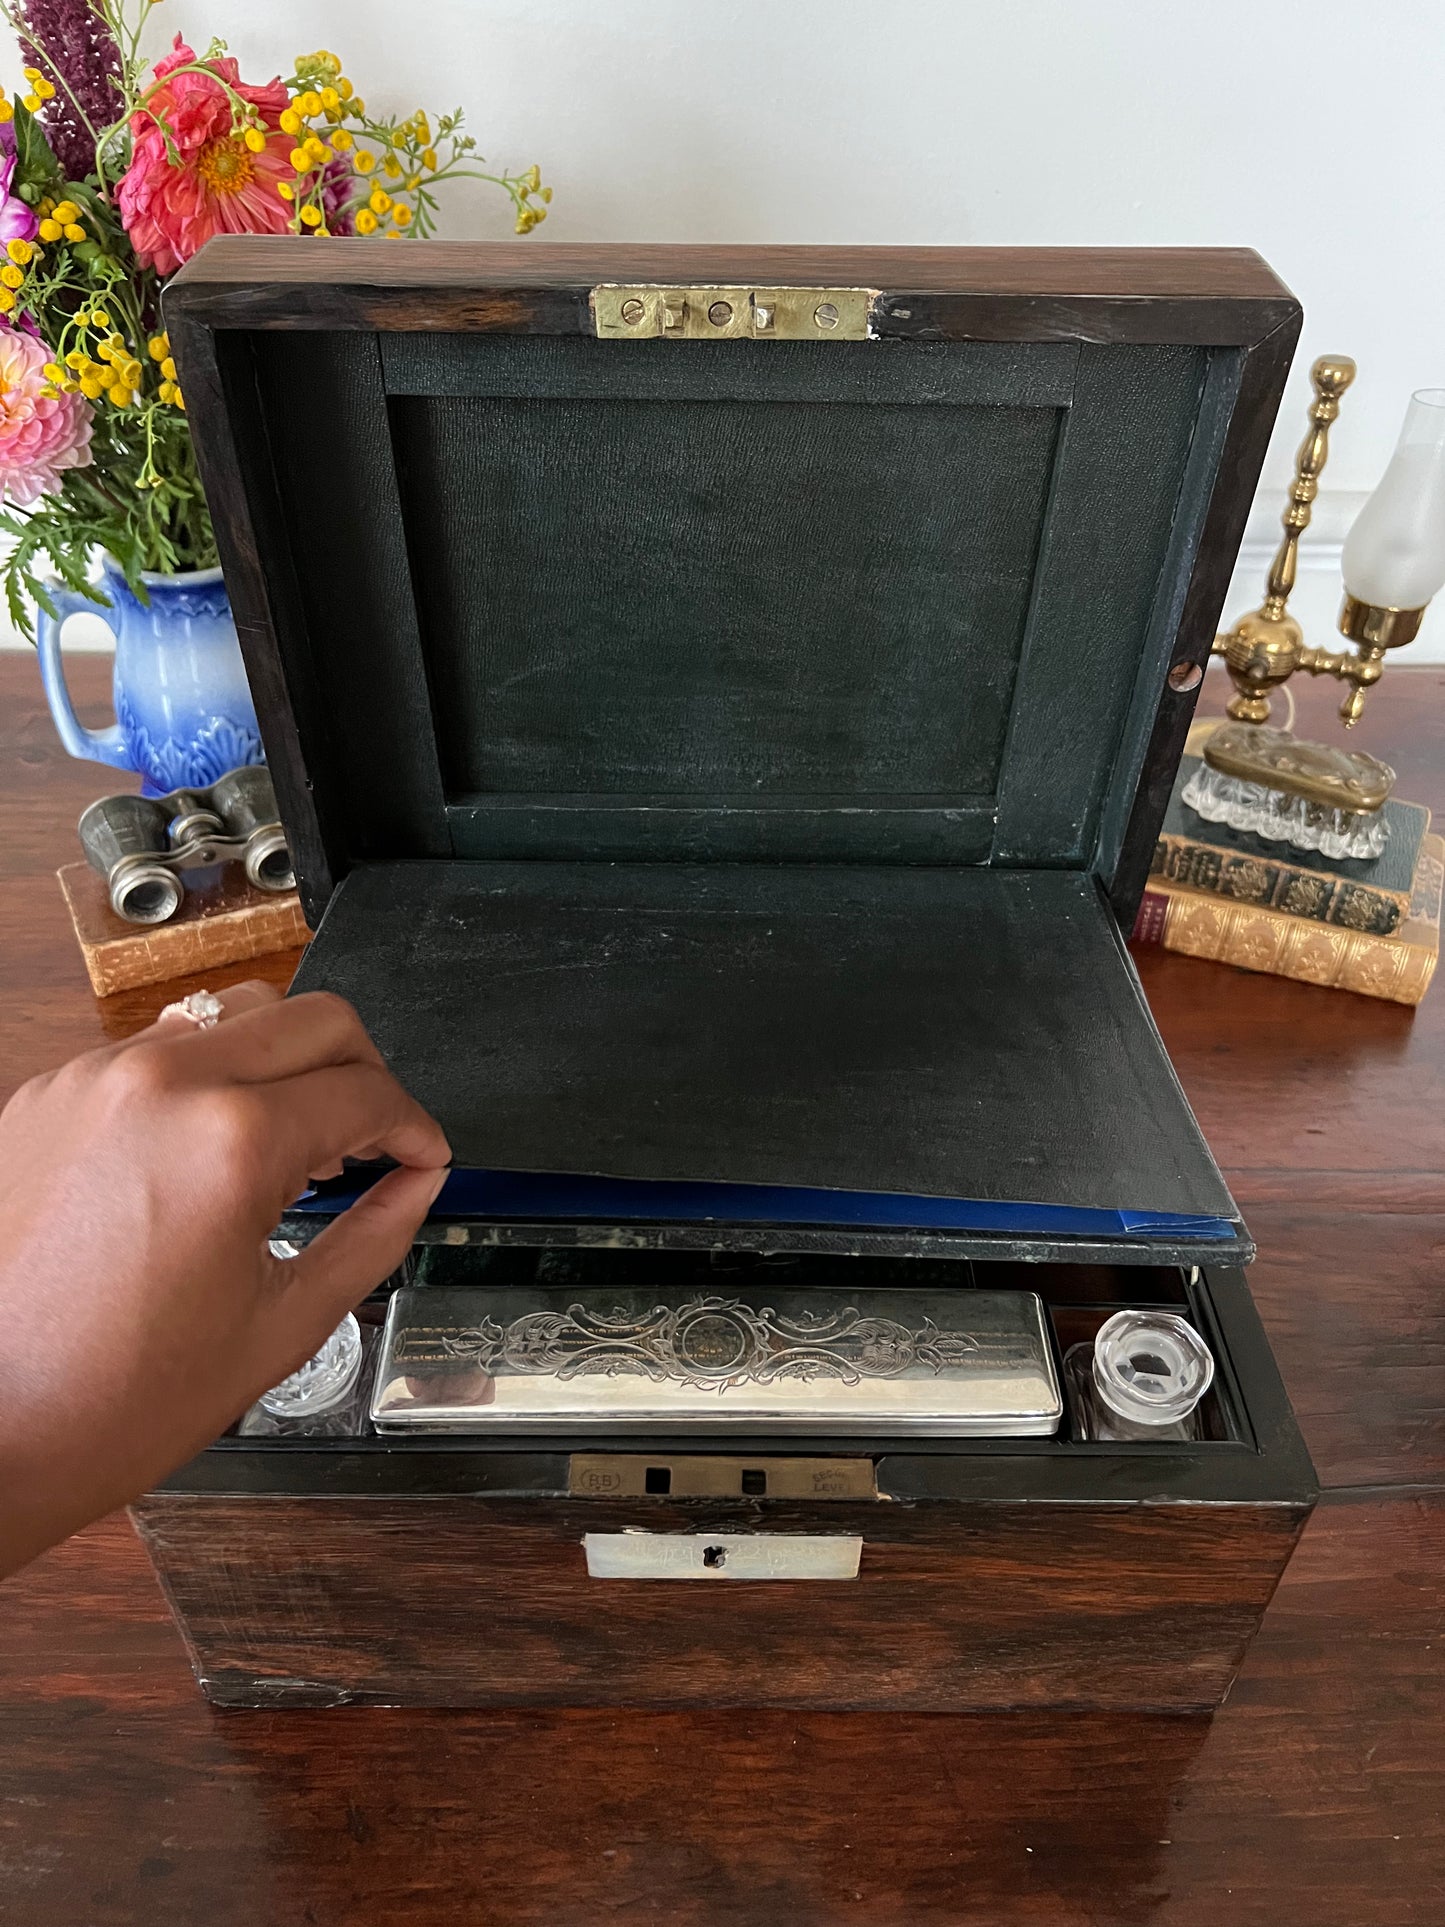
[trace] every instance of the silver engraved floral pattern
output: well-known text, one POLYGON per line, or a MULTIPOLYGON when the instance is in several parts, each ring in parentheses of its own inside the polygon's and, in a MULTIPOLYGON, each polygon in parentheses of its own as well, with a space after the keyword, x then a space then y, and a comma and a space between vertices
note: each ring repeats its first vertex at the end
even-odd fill
MULTIPOLYGON (((968 1333, 938 1328, 930 1319, 917 1327, 847 1307, 790 1316, 722 1297, 701 1297, 673 1307, 656 1307, 638 1317, 617 1309, 610 1313, 577 1302, 563 1311, 532 1311, 504 1325, 491 1318, 444 1335, 426 1334, 427 1349, 495 1373, 554 1374, 563 1380, 586 1374, 633 1374, 715 1390, 746 1383, 765 1385, 784 1378, 803 1380, 833 1379, 852 1386, 867 1378, 893 1377, 914 1368, 940 1373, 978 1351, 978 1340, 968 1333)), ((396 1362, 404 1364, 404 1340, 396 1362)))

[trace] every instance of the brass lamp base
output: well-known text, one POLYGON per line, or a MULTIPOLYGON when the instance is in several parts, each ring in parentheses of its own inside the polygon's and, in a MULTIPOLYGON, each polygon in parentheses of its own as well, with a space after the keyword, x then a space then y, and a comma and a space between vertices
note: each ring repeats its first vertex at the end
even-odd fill
POLYGON ((1207 819, 1340 859, 1378 857, 1389 832, 1381 811, 1394 786, 1395 772, 1375 758, 1293 738, 1289 731, 1268 726, 1272 696, 1296 671, 1336 677, 1350 686, 1338 712, 1347 729, 1359 720, 1368 690, 1381 678, 1386 652, 1415 638, 1425 610, 1370 605, 1346 593, 1338 625, 1353 651, 1331 651, 1309 647, 1287 605, 1295 580, 1299 539, 1309 524, 1341 397, 1355 377, 1355 364, 1346 357, 1321 357, 1311 371, 1315 395, 1283 521, 1284 537, 1272 563, 1264 603, 1214 639, 1213 652, 1223 657, 1235 690, 1226 710, 1231 721, 1213 732, 1204 747, 1204 763, 1187 784, 1183 800, 1207 819))
POLYGON ((1410 642, 1419 631, 1425 607, 1405 609, 1368 604, 1346 594, 1338 625, 1343 636, 1355 645, 1354 651, 1331 651, 1306 646, 1300 626, 1286 607, 1295 581, 1298 543, 1310 521, 1320 475, 1327 460, 1329 428, 1338 415, 1340 399, 1355 377, 1355 363, 1345 356, 1321 357, 1310 372, 1316 396, 1310 411, 1310 429, 1297 454, 1296 471, 1284 517, 1284 537, 1272 564, 1264 603, 1215 639, 1212 652, 1223 657, 1236 690, 1227 712, 1238 723, 1265 724, 1271 715, 1271 695, 1297 671, 1332 676, 1351 685, 1339 712, 1347 729, 1359 721, 1367 691, 1382 675, 1385 652, 1410 642))

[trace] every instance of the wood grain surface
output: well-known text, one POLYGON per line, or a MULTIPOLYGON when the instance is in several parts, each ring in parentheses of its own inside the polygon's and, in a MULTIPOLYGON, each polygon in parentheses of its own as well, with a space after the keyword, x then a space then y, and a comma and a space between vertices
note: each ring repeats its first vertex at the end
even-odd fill
POLYGON ((748 1707, 950 1710, 1043 1706, 1208 1711, 1223 1698, 1296 1540, 1306 1509, 1282 1505, 842 1504, 769 1504, 765 1531, 859 1535, 867 1551, 857 1584, 728 1586, 586 1581, 583 1534, 749 1531, 737 1507, 524 1498, 353 1499, 155 1495, 137 1509, 138 1524, 196 1653, 208 1697, 228 1706, 373 1704, 748 1707), (1127 1651, 1127 1667, 1100 1663, 1127 1651))
MULTIPOLYGON (((1445 1298, 1439 1283, 1445 1247, 1445 994, 1435 990, 1418 1012, 1157 952, 1139 953, 1144 983, 1184 1083, 1261 1247, 1252 1285, 1326 1491, 1225 1708, 1211 1721, 1092 1716, 557 1711, 422 1714, 370 1708, 219 1715, 203 1705, 143 1553, 123 1521, 108 1521, 40 1561, 5 1587, 0 1636, 0 1920, 36 1927, 100 1927, 145 1920, 286 1927, 491 1921, 587 1927, 608 1919, 738 1927, 1038 1923, 1054 1926, 1431 1927, 1445 1915, 1445 1690, 1445 1298)), ((0 1088, 149 1020, 176 985, 92 1000, 52 873, 74 854, 74 817, 109 786, 108 772, 64 758, 45 715, 32 660, 0 657, 0 1088)), ((1397 764, 1403 793, 1445 813, 1445 671, 1393 666, 1367 707, 1358 745, 1397 764)), ((86 720, 104 721, 105 664, 80 660, 72 677, 86 720)), ((1338 691, 1299 688, 1301 727, 1327 733, 1338 691)), ((287 979, 294 957, 212 974, 287 979)))

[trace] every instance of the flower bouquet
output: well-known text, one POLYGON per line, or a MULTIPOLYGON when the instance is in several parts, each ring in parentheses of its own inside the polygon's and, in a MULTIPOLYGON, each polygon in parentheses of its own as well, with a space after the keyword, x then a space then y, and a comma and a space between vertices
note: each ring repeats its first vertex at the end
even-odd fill
POLYGON ((104 551, 135 597, 147 601, 146 577, 209 569, 218 557, 187 426, 183 390, 159 316, 163 281, 217 233, 297 234, 319 245, 335 235, 419 236, 434 232, 438 189, 461 176, 489 180, 508 197, 518 234, 544 221, 551 194, 534 166, 522 173, 488 172, 460 113, 395 117, 371 111, 332 53, 321 51, 297 60, 290 76, 248 85, 220 40, 198 54, 180 39, 153 67, 138 46, 152 0, 0 0, 0 14, 22 41, 27 91, 13 101, 0 97, 0 529, 12 545, 2 567, 9 614, 18 631, 34 638, 34 607, 57 617, 51 580, 99 604, 110 599, 92 578, 96 553, 104 551))

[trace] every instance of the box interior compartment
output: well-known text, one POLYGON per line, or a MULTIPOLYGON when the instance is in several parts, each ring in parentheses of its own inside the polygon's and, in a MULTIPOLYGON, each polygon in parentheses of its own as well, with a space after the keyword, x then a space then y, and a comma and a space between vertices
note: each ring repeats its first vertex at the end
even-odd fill
MULTIPOLYGON (((814 1292, 836 1304, 867 1293, 957 1292, 963 1319, 970 1290, 1038 1293, 1056 1373, 1062 1386, 1062 1357, 1071 1345, 1092 1338, 1106 1318, 1126 1306, 1155 1308, 1185 1317, 1205 1338, 1215 1359, 1216 1377, 1200 1408, 1203 1436, 1181 1448, 1188 1452, 1220 1444, 1253 1450, 1255 1441, 1226 1341, 1203 1274, 1192 1268, 974 1263, 947 1259, 829 1256, 725 1250, 695 1253, 550 1247, 489 1247, 434 1244, 416 1248, 407 1266, 357 1311, 366 1344, 368 1379, 374 1371, 387 1300, 398 1285, 476 1290, 479 1318, 485 1315, 489 1296, 534 1288, 583 1296, 604 1307, 610 1290, 707 1295, 814 1292)), ((363 1420, 349 1436, 242 1437, 234 1426, 222 1445, 285 1452, 340 1451, 359 1445, 380 1451, 466 1443, 466 1430, 379 1434, 363 1420)), ((982 1434, 995 1448, 1179 1453, 1180 1444, 1080 1442, 1066 1402, 1056 1435, 1041 1439, 982 1434)), ((872 1448, 855 1434, 839 1446, 846 1454, 967 1450, 977 1439, 896 1435, 872 1448)), ((701 1422, 667 1440, 670 1450, 723 1451, 751 1444, 749 1428, 734 1424, 721 1432, 701 1422)), ((474 1446, 487 1451, 540 1450, 537 1432, 474 1434, 474 1446)), ((793 1455, 817 1450, 815 1436, 792 1435, 779 1449, 793 1455)), ((616 1449, 644 1456, 655 1447, 635 1436, 616 1440, 616 1449)))
MULTIPOLYGON (((444 1127, 459 1166, 672 1183, 674 1189, 582 1190, 572 1202, 554 1184, 531 1207, 542 1217, 716 1220, 719 1239, 748 1242, 743 1223, 821 1222, 1093 1235, 1141 1248, 1167 1237, 1172 1254, 1196 1259, 1242 1241, 1237 1211, 1188 1108, 1094 878, 1082 873, 957 867, 434 862, 362 865, 342 883, 296 983, 338 991, 355 1003, 385 1056, 444 1127), (948 1213, 944 1201, 1037 1209, 1029 1214, 948 1213)), ((439 1200, 438 1214, 517 1215, 531 1194, 517 1186, 439 1200)))
POLYGON ((167 289, 167 314, 188 359, 196 434, 276 779, 315 936, 296 987, 337 989, 357 1003, 397 1073, 442 1120, 472 1192, 440 1201, 437 1222, 542 1227, 693 1229, 745 1246, 763 1225, 832 1231, 917 1253, 924 1233, 981 1255, 1051 1258, 1107 1249, 1123 1263, 1247 1261, 1253 1248, 1168 1065, 1117 930, 1128 928, 1298 323, 1298 307, 1262 265, 1244 254, 1077 258, 1066 298, 1025 254, 692 252, 480 250, 435 256, 451 286, 427 287, 425 254, 398 281, 364 243, 317 267, 264 241, 217 242, 167 289), (866 341, 596 340, 589 299, 596 284, 699 271, 727 286, 773 274, 875 289, 866 341), (290 451, 299 419, 329 451, 326 540, 317 542, 313 481, 290 451), (596 1184, 714 1188, 703 1198, 597 1196, 596 1184))

